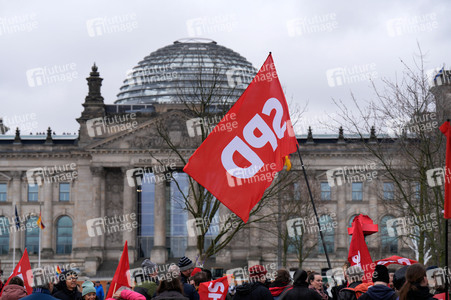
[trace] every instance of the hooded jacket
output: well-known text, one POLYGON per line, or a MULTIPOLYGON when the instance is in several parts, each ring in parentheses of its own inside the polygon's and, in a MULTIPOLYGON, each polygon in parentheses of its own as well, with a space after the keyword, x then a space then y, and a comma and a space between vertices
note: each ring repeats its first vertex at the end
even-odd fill
POLYGON ((273 300, 273 297, 270 292, 268 288, 265 287, 263 283, 259 282, 256 282, 252 283, 245 283, 241 285, 236 288, 236 293, 234 296, 233 300, 273 300))
POLYGON ((27 296, 27 294, 25 288, 19 285, 13 284, 7 284, 3 289, 2 296, 1 294, 0 300, 17 300, 27 296))
POLYGON ((321 300, 321 296, 316 292, 308 288, 308 283, 306 282, 307 278, 307 273, 303 270, 297 270, 294 275, 294 279, 293 288, 287 291, 282 300, 296 300, 300 299, 307 300, 321 300))
POLYGON ((385 300, 396 299, 396 295, 394 290, 389 287, 382 284, 378 284, 376 285, 371 286, 373 287, 369 287, 368 291, 359 298, 359 300, 385 300))
POLYGON ((408 292, 407 299, 412 300, 434 300, 433 296, 434 295, 430 294, 428 286, 419 286, 417 290, 411 290, 408 292))

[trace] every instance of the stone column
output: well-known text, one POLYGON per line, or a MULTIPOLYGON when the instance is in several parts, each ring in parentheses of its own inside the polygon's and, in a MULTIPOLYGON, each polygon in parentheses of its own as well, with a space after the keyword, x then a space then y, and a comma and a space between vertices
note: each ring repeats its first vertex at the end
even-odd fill
MULTIPOLYGON (((92 186, 93 192, 92 190, 93 200, 91 214, 92 218, 97 218, 102 217, 101 211, 102 185, 102 180, 104 176, 104 171, 103 167, 89 167, 92 175, 92 186)), ((101 246, 102 242, 101 242, 104 237, 103 235, 98 235, 91 238, 91 246, 93 250, 101 250, 101 246)))
POLYGON ((338 224, 337 229, 335 236, 335 240, 337 243, 337 257, 347 254, 348 236, 347 228, 348 226, 349 209, 346 202, 350 200, 348 185, 346 182, 345 184, 338 186, 332 187, 331 190, 337 202, 337 210, 336 215, 338 224))
MULTIPOLYGON (((197 261, 203 261, 201 260, 203 259, 199 258, 199 253, 197 247, 197 230, 194 236, 188 234, 187 239, 187 248, 185 252, 185 256, 189 257, 194 263, 197 259, 197 261)), ((194 207, 196 206, 196 201, 194 193, 190 186, 188 199, 191 206, 194 207)), ((193 220, 194 216, 188 211, 188 220, 193 220)))
MULTIPOLYGON (((42 239, 41 254, 42 258, 52 258, 54 252, 52 247, 53 233, 54 228, 53 223, 53 188, 54 186, 52 182, 45 182, 42 189, 43 193, 43 201, 44 203, 41 210, 42 215, 42 219, 46 228, 42 232, 42 239)), ((56 185, 57 189, 60 186, 56 185)))
MULTIPOLYGON (((134 221, 137 220, 136 211, 137 186, 130 186, 126 173, 129 168, 122 168, 123 178, 123 216, 126 223, 130 223, 130 225, 125 224, 123 225, 131 226, 134 221), (135 216, 135 220, 131 220, 132 214, 135 216)), ((123 239, 123 244, 127 240, 129 251, 129 257, 131 261, 134 261, 136 256, 136 230, 138 229, 134 229, 130 231, 125 231, 122 233, 123 239)))
POLYGON ((168 257, 166 246, 166 192, 165 181, 157 180, 155 184, 154 214, 154 244, 151 251, 150 255, 151 261, 160 264, 164 264, 168 257))
MULTIPOLYGON (((15 212, 15 205, 16 207, 20 218, 21 214, 21 199, 22 191, 21 189, 22 171, 18 171, 16 172, 12 172, 12 183, 11 192, 9 196, 8 196, 12 203, 12 215, 14 220, 15 212)), ((15 247, 15 253, 16 263, 19 261, 22 254, 20 244, 21 246, 21 231, 16 230, 15 224, 10 224, 10 228, 13 228, 10 237, 10 251, 11 257, 15 247), (15 246, 14 248, 14 237, 16 242, 15 246)), ((24 227, 25 225, 20 224, 24 227)))

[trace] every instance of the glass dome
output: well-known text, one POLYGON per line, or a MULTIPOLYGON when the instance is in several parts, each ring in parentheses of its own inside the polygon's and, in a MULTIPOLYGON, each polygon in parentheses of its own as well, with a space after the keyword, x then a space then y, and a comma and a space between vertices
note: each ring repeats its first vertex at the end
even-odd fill
POLYGON ((177 103, 190 101, 195 102, 207 101, 208 97, 213 97, 212 102, 222 103, 227 102, 235 102, 247 87, 257 72, 250 62, 240 55, 232 50, 219 45, 214 41, 206 39, 182 39, 175 42, 171 45, 161 48, 147 56, 131 70, 129 70, 114 104, 177 103))

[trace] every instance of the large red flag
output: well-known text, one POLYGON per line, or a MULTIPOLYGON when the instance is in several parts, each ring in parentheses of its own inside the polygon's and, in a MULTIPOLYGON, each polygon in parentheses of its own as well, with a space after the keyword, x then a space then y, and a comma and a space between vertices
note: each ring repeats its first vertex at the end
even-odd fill
POLYGON ((30 283, 28 280, 27 272, 31 272, 31 267, 26 247, 23 255, 5 284, 5 286, 8 285, 8 284, 12 277, 17 276, 21 278, 24 282, 24 285, 29 296, 32 292, 32 288, 30 283))
POLYGON ((351 241, 348 257, 348 261, 350 262, 351 266, 358 265, 364 270, 365 275, 362 281, 365 282, 371 282, 373 273, 375 265, 374 265, 364 238, 362 227, 360 221, 354 219, 352 226, 354 229, 351 241))
POLYGON ((120 287, 124 286, 131 287, 130 284, 129 261, 128 252, 127 242, 126 240, 124 247, 119 263, 113 278, 111 282, 109 290, 107 295, 105 299, 112 298, 112 296, 120 287))
POLYGON ((286 156, 296 151, 297 141, 295 137, 290 118, 287 104, 276 72, 271 54, 270 53, 264 64, 246 90, 191 157, 183 170, 213 194, 220 201, 245 222, 249 220, 249 214, 253 207, 259 202, 265 191, 271 184, 276 173, 283 169, 286 156))
POLYGON ((200 300, 224 300, 226 297, 228 292, 228 288, 229 286, 227 276, 223 277, 213 281, 205 282, 200 284, 198 292, 199 292, 200 300))
POLYGON ((447 140, 446 145, 446 158, 444 176, 445 203, 444 204, 444 219, 451 219, 451 174, 449 174, 451 166, 451 126, 448 120, 441 125, 440 130, 446 137, 447 140))
POLYGON ((381 259, 374 262, 378 265, 383 265, 385 266, 393 264, 405 265, 409 265, 413 264, 418 263, 417 261, 403 257, 394 255, 387 258, 381 259))

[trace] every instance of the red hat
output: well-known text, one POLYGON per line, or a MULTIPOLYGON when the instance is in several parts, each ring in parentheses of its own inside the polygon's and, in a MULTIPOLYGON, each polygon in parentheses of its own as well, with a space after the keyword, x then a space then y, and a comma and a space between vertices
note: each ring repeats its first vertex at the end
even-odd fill
POLYGON ((267 271, 264 266, 260 265, 256 265, 250 268, 249 269, 249 276, 250 278, 257 277, 261 277, 261 275, 266 275, 267 273, 267 271))
POLYGON ((192 271, 190 276, 192 277, 193 276, 198 273, 202 271, 203 270, 197 267, 196 268, 195 267, 193 271, 192 271))

